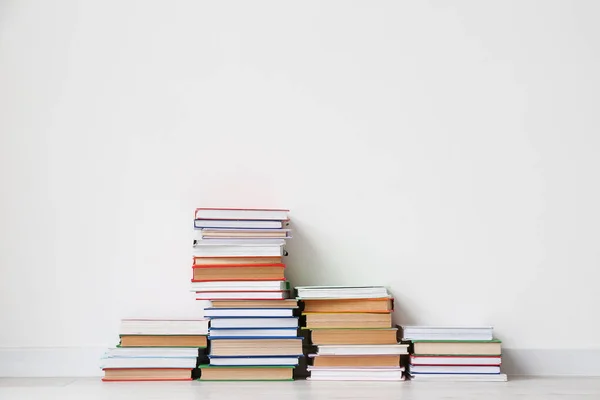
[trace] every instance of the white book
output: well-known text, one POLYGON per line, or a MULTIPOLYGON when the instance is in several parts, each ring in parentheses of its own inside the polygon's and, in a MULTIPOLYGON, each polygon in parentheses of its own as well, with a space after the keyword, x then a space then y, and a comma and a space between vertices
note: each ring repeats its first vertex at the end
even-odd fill
POLYGON ((408 354, 408 345, 404 344, 395 344, 391 345, 319 345, 317 355, 399 355, 408 354))
POLYGON ((352 298, 380 298, 389 297, 389 294, 386 288, 381 286, 359 286, 355 287, 349 286, 301 286, 296 288, 298 293, 298 297, 302 299, 329 299, 352 298))
POLYGON ((252 257, 256 256, 275 257, 280 257, 284 255, 283 245, 246 245, 242 246, 236 245, 193 245, 193 255, 197 257, 252 257))
POLYGON ((221 291, 216 291, 214 292, 200 292, 196 293, 196 300, 258 300, 287 299, 289 296, 289 291, 251 291, 243 292, 221 291))
POLYGON ((501 364, 501 356, 471 356, 467 357, 453 356, 416 356, 412 355, 410 361, 412 365, 494 365, 496 366, 501 364))
POLYGON ((387 369, 361 368, 349 369, 351 368, 316 368, 309 365, 308 370, 311 373, 310 380, 323 380, 346 381, 399 381, 403 380, 403 368, 387 369))
POLYGON ((285 245, 286 241, 284 238, 245 238, 235 239, 223 238, 203 239, 200 234, 196 233, 195 238, 196 242, 195 246, 280 246, 285 245))
POLYGON ((202 240, 223 238, 233 240, 241 240, 255 238, 280 238, 287 239, 292 237, 290 235, 291 229, 258 229, 236 228, 196 228, 196 236, 202 240))
POLYGON ((205 220, 195 219, 194 224, 195 228, 201 229, 202 228, 223 228, 238 229, 236 228, 245 229, 280 229, 287 224, 281 221, 272 221, 262 220, 258 221, 250 220, 205 220))
POLYGON ((134 358, 130 357, 126 358, 118 358, 114 357, 112 358, 106 358, 102 360, 101 367, 105 369, 144 368, 187 368, 192 369, 197 367, 197 357, 175 358, 153 358, 149 357, 139 358, 134 358))
POLYGON ((209 339, 217 337, 243 337, 247 338, 252 337, 297 337, 297 326, 292 329, 217 329, 211 328, 209 332, 209 339))
POLYGON ((277 220, 279 221, 288 219, 289 210, 283 209, 243 209, 221 208, 198 208, 195 212, 195 218, 198 219, 234 220, 277 220))
POLYGON ((416 374, 411 376, 411 381, 415 381, 419 382, 421 381, 454 382, 507 382, 507 374, 416 374))
POLYGON ((292 317, 295 309, 271 308, 273 309, 265 308, 259 308, 255 309, 249 308, 204 308, 204 316, 213 318, 214 317, 292 317))
POLYGON ((238 329, 247 328, 298 328, 298 318, 292 317, 290 318, 215 318, 211 319, 211 328, 234 328, 238 329))
POLYGON ((147 319, 122 319, 119 334, 124 335, 208 335, 208 319, 186 320, 169 320, 147 319))
POLYGON ((210 356, 210 365, 221 366, 266 366, 270 365, 277 366, 294 366, 298 364, 298 357, 218 357, 210 356))
POLYGON ((191 290, 196 292, 213 291, 278 291, 287 289, 288 285, 285 281, 210 281, 206 282, 191 282, 191 290))
POLYGON ((135 358, 198 358, 198 348, 181 348, 175 347, 171 348, 167 347, 122 347, 120 348, 112 348, 107 351, 106 358, 113 358, 111 357, 124 358, 132 357, 135 358))
POLYGON ((493 327, 486 326, 482 327, 458 327, 436 326, 403 326, 403 338, 406 340, 485 340, 493 340, 493 327))
POLYGON ((500 366, 471 366, 463 365, 459 366, 453 365, 410 365, 409 369, 411 374, 425 373, 434 374, 451 374, 455 373, 466 374, 500 374, 500 366))

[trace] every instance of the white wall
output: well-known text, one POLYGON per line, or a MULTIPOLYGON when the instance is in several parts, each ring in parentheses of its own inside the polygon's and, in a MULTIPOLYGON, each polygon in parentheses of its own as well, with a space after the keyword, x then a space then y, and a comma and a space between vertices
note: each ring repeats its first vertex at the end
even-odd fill
POLYGON ((49 358, 72 353, 62 370, 45 374, 96 374, 96 354, 115 342, 120 317, 152 315, 196 315, 198 308, 189 292, 191 219, 195 206, 267 206, 291 208, 296 231, 288 267, 292 284, 386 284, 397 297, 397 321, 424 324, 492 324, 510 354, 541 350, 555 362, 552 352, 599 351, 599 184, 600 29, 596 23, 600 5, 597 1, 457 1, 453 2, 259 1, 10 1, 0 2, 0 268, 0 345, 5 355, 2 374, 35 373, 49 358))

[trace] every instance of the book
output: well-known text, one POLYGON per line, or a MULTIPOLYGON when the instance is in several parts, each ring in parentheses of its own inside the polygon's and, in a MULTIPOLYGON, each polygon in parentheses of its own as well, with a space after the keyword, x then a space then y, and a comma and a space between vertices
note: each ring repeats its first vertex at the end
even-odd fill
POLYGON ((280 257, 284 255, 283 246, 278 244, 276 245, 245 245, 241 246, 237 245, 201 245, 197 244, 193 246, 193 252, 194 256, 205 257, 252 257, 257 256, 280 257))
POLYGON ((507 374, 416 374, 411 376, 411 381, 427 381, 450 382, 507 382, 507 374))
POLYGON ((241 300, 260 300, 275 299, 273 300, 289 298, 289 291, 245 291, 243 292, 223 291, 221 292, 200 292, 196 294, 196 300, 205 300, 226 299, 230 300, 234 299, 241 300))
POLYGON ((211 291, 271 291, 290 290, 289 282, 276 280, 277 281, 193 281, 191 285, 191 290, 196 292, 211 291))
POLYGON ((195 219, 231 220, 271 220, 282 221, 288 219, 289 210, 283 209, 268 209, 246 208, 197 208, 195 211, 195 219))
POLYGON ((114 381, 187 381, 192 380, 192 369, 175 369, 171 368, 167 369, 156 368, 158 369, 143 368, 141 369, 104 369, 104 377, 102 380, 107 382, 114 381))
POLYGON ((411 375, 420 373, 437 374, 451 374, 455 373, 462 374, 500 374, 500 366, 475 366, 461 365, 457 366, 449 365, 410 365, 409 369, 411 375))
POLYGON ((198 247, 221 246, 238 246, 242 247, 263 246, 283 246, 286 242, 286 238, 215 238, 203 239, 201 236, 200 231, 196 230, 196 239, 193 240, 193 245, 198 247))
POLYGON ((244 229, 280 229, 287 226, 287 221, 278 221, 256 220, 208 220, 196 219, 194 222, 194 228, 198 229, 211 228, 221 228, 244 229))
POLYGON ((284 272, 285 264, 254 264, 252 265, 243 265, 231 266, 211 265, 193 266, 193 282, 222 281, 237 281, 252 280, 261 281, 274 280, 281 281, 285 279, 284 272))
POLYGON ((109 349, 106 354, 107 358, 115 357, 124 358, 129 357, 140 358, 144 357, 159 358, 180 358, 191 357, 196 358, 199 354, 198 348, 176 347, 177 348, 161 347, 120 347, 109 349))
POLYGON ((495 340, 485 341, 413 341, 414 354, 417 355, 470 355, 492 355, 497 356, 501 355, 501 341, 496 339, 495 340))
POLYGON ((377 313, 303 313, 306 317, 306 327, 309 328, 391 328, 392 324, 392 318, 390 313, 385 314, 377 313))
POLYGON ((398 343, 397 336, 397 328, 388 328, 386 329, 315 329, 311 330, 311 342, 316 345, 355 344, 394 344, 398 343))
POLYGON ((298 365, 298 357, 271 357, 267 356, 257 357, 242 357, 228 356, 224 357, 216 356, 209 356, 211 366, 259 366, 263 365, 278 366, 294 366, 298 365))
POLYGON ((256 337, 290 337, 297 338, 297 327, 293 328, 282 329, 266 328, 254 328, 234 329, 230 328, 224 329, 219 329, 211 328, 209 335, 209 339, 211 340, 217 337, 241 337, 245 338, 256 337))
POLYGON ((340 355, 321 355, 309 354, 309 358, 311 358, 313 366, 318 367, 336 367, 340 368, 347 367, 360 367, 365 368, 374 367, 396 367, 400 366, 400 355, 360 355, 356 356, 340 355))
POLYGON ((365 380, 370 381, 400 381, 404 379, 403 374, 404 369, 400 367, 394 368, 356 368, 352 369, 348 368, 321 368, 308 366, 308 369, 310 376, 309 380, 321 380, 344 381, 361 381, 365 380))
POLYGON ((219 238, 234 239, 257 238, 290 238, 291 229, 244 229, 222 228, 204 228, 196 230, 201 239, 210 239, 219 238))
POLYGON ((432 326, 402 326, 403 336, 404 340, 493 340, 493 327, 454 327, 432 326))
POLYGON ((501 365, 501 356, 418 356, 412 355, 409 362, 413 365, 471 365, 476 366, 486 365, 497 366, 501 365))
POLYGON ((214 266, 218 265, 227 266, 247 266, 252 264, 273 265, 273 264, 277 265, 282 264, 282 256, 274 257, 267 257, 255 256, 253 257, 193 257, 193 265, 197 266, 206 265, 210 265, 214 266))
POLYGON ((319 345, 317 354, 318 356, 325 355, 335 355, 339 356, 350 355, 401 355, 408 354, 408 344, 394 344, 392 345, 319 345))
POLYGON ((203 348, 207 346, 207 336, 203 335, 120 335, 120 347, 186 347, 203 348))
POLYGON ((381 298, 341 299, 307 299, 303 300, 304 306, 304 312, 351 312, 374 313, 378 312, 385 313, 390 313, 393 309, 393 299, 389 297, 385 297, 381 298))
POLYGON ((185 369, 192 369, 197 367, 197 356, 192 357, 170 357, 166 358, 154 357, 122 357, 113 357, 102 359, 102 368, 110 369, 125 368, 131 369, 152 368, 158 368, 162 369, 166 368, 185 369))
POLYGON ((122 335, 204 335, 208 334, 208 319, 184 320, 170 320, 148 319, 122 319, 119 333, 122 335))
POLYGON ((297 329, 298 325, 298 318, 294 317, 276 317, 250 318, 228 317, 226 318, 215 318, 211 319, 211 329, 220 328, 234 328, 238 329, 243 328, 292 328, 297 329))
POLYGON ((278 300, 215 300, 211 301, 212 307, 215 308, 268 308, 270 309, 275 308, 298 308, 297 300, 293 299, 280 299, 278 300))
POLYGON ((228 366, 200 365, 201 375, 200 380, 205 381, 246 381, 251 380, 265 381, 292 380, 293 376, 293 367, 285 366, 228 366))
POLYGON ((386 287, 376 286, 301 286, 296 288, 300 299, 339 299, 346 298, 350 299, 365 298, 382 298, 389 297, 386 287))
POLYGON ((302 356, 302 338, 290 338, 286 337, 284 338, 215 338, 211 340, 210 356, 302 356))
POLYGON ((293 317, 294 313, 294 308, 211 308, 204 308, 204 316, 213 318, 224 317, 293 317))

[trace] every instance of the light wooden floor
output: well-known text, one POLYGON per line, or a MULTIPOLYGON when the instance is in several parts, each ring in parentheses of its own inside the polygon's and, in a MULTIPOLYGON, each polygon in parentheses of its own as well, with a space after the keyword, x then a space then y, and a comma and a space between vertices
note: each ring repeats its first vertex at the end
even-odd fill
POLYGON ((404 382, 400 383, 372 382, 309 382, 305 381, 268 383, 264 382, 160 382, 138 383, 101 383, 98 378, 73 379, 61 378, 26 379, 22 378, 0 378, 0 400, 44 400, 48 399, 73 400, 96 400, 100 399, 113 400, 129 399, 150 400, 158 399, 181 400, 234 400, 249 399, 272 400, 330 400, 334 399, 421 400, 443 399, 478 400, 508 400, 529 399, 533 400, 578 399, 600 399, 600 378, 514 378, 506 383, 446 383, 404 382))

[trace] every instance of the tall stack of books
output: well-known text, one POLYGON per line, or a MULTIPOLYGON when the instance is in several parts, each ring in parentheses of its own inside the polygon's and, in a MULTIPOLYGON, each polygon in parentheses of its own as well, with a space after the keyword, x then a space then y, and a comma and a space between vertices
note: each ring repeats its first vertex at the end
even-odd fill
POLYGON ((393 300, 385 287, 306 286, 297 288, 298 298, 303 305, 304 330, 305 336, 309 343, 318 349, 316 354, 307 354, 310 364, 308 368, 311 380, 349 380, 398 381, 403 380, 403 369, 400 364, 400 356, 407 353, 407 345, 399 344, 397 338, 397 328, 393 328, 392 323, 393 300))
POLYGON ((104 372, 104 381, 142 381, 165 380, 191 380, 198 365, 199 361, 207 345, 208 323, 207 319, 193 320, 174 320, 126 319, 121 322, 120 335, 120 344, 115 348, 109 350, 102 362, 102 368, 104 372))
POLYGON ((419 381, 507 381, 507 376, 501 373, 501 342, 493 337, 493 327, 452 327, 430 326, 402 326, 404 340, 412 342, 412 353, 410 357, 409 373, 412 380, 419 381))
POLYGON ((209 300, 212 305, 203 311, 211 321, 209 335, 210 349, 208 365, 201 365, 201 380, 289 380, 293 378, 293 371, 302 353, 302 339, 298 337, 298 318, 295 312, 298 302, 288 299, 290 288, 285 279, 283 258, 286 253, 284 247, 286 239, 290 238, 287 210, 259 209, 217 209, 201 208, 196 210, 195 217, 196 238, 194 242, 194 258, 192 288, 198 300, 209 300))

